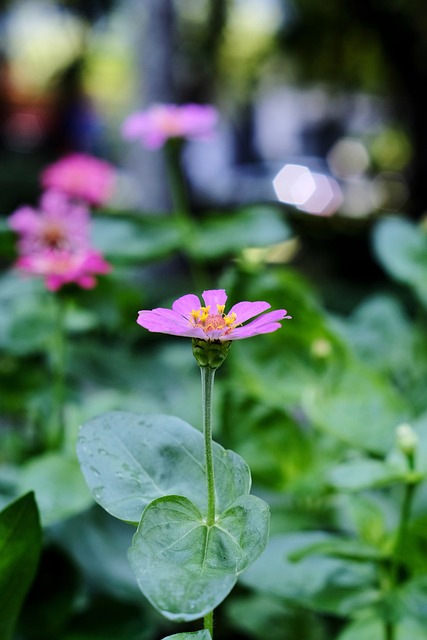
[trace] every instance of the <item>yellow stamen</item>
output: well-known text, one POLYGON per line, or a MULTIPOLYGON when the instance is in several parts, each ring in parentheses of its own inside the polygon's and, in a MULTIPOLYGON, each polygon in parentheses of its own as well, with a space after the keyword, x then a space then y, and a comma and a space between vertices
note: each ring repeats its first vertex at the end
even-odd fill
POLYGON ((221 305, 217 304, 217 313, 211 314, 209 305, 205 307, 201 307, 197 310, 192 310, 190 313, 190 321, 194 327, 201 327, 206 334, 212 331, 222 330, 224 334, 230 333, 235 328, 237 316, 235 312, 227 315, 224 314, 225 305, 221 305))
POLYGON ((200 320, 202 323, 206 321, 207 320, 209 316, 210 306, 205 306, 207 307, 201 307, 200 312, 201 310, 202 314, 200 320))
POLYGON ((237 317, 235 312, 231 313, 233 314, 225 315, 223 319, 226 326, 228 327, 234 324, 236 320, 236 316, 237 317))

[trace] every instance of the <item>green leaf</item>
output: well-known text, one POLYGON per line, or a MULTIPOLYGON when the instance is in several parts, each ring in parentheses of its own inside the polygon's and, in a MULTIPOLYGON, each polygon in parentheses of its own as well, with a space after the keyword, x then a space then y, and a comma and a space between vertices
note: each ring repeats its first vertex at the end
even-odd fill
POLYGON ((384 557, 376 548, 372 546, 357 540, 333 537, 335 538, 328 540, 316 542, 289 555, 291 561, 297 562, 311 555, 322 555, 351 560, 360 561, 379 561, 384 557))
POLYGON ((427 236, 423 229, 409 221, 396 217, 382 219, 377 225, 374 234, 374 247, 377 255, 382 265, 392 277, 401 282, 410 286, 422 302, 427 304, 427 236))
POLYGON ((352 360, 343 371, 339 379, 331 379, 326 387, 319 387, 304 407, 309 416, 318 427, 352 446, 375 453, 387 453, 394 444, 395 435, 394 430, 397 425, 407 420, 409 408, 394 387, 383 378, 371 372, 368 367, 352 360))
POLYGON ((172 635, 166 637, 162 640, 211 640, 211 636, 208 630, 199 630, 201 631, 189 632, 185 632, 172 635))
POLYGON ((274 207, 257 205, 230 212, 225 215, 215 215, 200 222, 195 234, 195 240, 192 252, 193 256, 200 258, 218 258, 234 254, 248 247, 262 247, 283 241, 291 236, 291 232, 283 220, 280 211, 274 207))
POLYGON ((385 636, 384 624, 381 620, 374 618, 376 619, 359 620, 355 621, 345 628, 344 632, 338 636, 338 640, 362 640, 384 640, 385 636))
POLYGON ((34 278, 25 278, 20 274, 13 270, 6 273, 0 277, 0 308, 8 308, 8 313, 0 315, 0 347, 12 353, 21 355, 44 349, 52 332, 52 319, 50 294, 46 291, 40 279, 34 278))
POLYGON ((336 466, 330 473, 330 482, 336 489, 346 491, 359 491, 370 488, 386 486, 394 483, 404 478, 405 474, 404 470, 393 466, 378 460, 363 458, 365 459, 354 459, 336 466))
POLYGON ((93 508, 55 525, 50 534, 58 545, 62 547, 91 583, 97 585, 97 590, 109 594, 116 599, 135 603, 141 606, 141 593, 138 587, 126 556, 134 532, 134 528, 117 519, 113 518, 104 510, 97 505, 93 505, 93 508))
MULTIPOLYGON (((167 495, 183 495, 192 501, 204 513, 207 507, 206 476, 204 458, 204 441, 202 433, 178 418, 164 415, 145 416, 124 412, 111 412, 89 421, 80 428, 77 451, 84 477, 97 502, 113 516, 129 522, 138 523, 145 506, 155 499, 167 495)), ((226 509, 238 496, 249 493, 251 481, 249 468, 240 456, 213 443, 213 451, 216 481, 217 507, 220 512, 226 509)))
POLYGON ((5 508, 0 514, 0 637, 4 640, 8 640, 12 638, 15 625, 22 603, 35 575, 41 548, 42 538, 37 509, 33 493, 28 493, 5 508))
POLYGON ((20 492, 31 490, 35 492, 37 502, 40 512, 42 524, 46 526, 77 514, 85 510, 93 503, 92 498, 83 480, 77 459, 67 457, 59 453, 46 453, 28 462, 22 467, 18 487, 20 492))
POLYGON ((204 616, 221 603, 233 587, 239 574, 258 557, 268 541, 269 511, 267 503, 254 496, 245 495, 238 498, 231 506, 218 516, 214 525, 209 527, 199 509, 185 497, 169 496, 155 500, 145 509, 129 552, 129 559, 142 591, 149 601, 165 616, 172 620, 190 621, 204 616))
POLYGON ((402 588, 399 594, 405 608, 405 612, 409 614, 411 617, 416 618, 426 626, 427 620, 427 577, 424 575, 420 575, 408 581, 402 588))
POLYGON ((138 215, 133 217, 121 215, 116 217, 97 217, 93 220, 92 233, 95 245, 107 258, 115 261, 130 262, 136 261, 141 262, 148 261, 166 256, 175 250, 180 246, 180 237, 176 226, 170 216, 160 215, 138 215))
MULTIPOLYGON (((339 635, 337 640, 372 640, 384 640, 385 634, 384 621, 377 618, 372 618, 364 620, 359 620, 352 623, 339 635)), ((427 640, 427 629, 415 620, 408 618, 404 618, 396 624, 396 640, 427 640)))
POLYGON ((306 557, 297 563, 289 559, 295 554, 312 544, 331 540, 331 536, 322 532, 302 532, 297 534, 283 534, 272 537, 265 551, 251 567, 240 578, 242 583, 258 592, 283 598, 288 602, 317 611, 346 616, 377 600, 378 594, 374 586, 375 574, 372 568, 364 563, 316 555, 306 557))
POLYGON ((387 492, 351 493, 340 493, 335 499, 339 521, 338 527, 342 530, 349 531, 357 538, 371 546, 382 550, 384 543, 388 538, 388 531, 391 523, 395 523, 396 512, 395 497, 387 492))

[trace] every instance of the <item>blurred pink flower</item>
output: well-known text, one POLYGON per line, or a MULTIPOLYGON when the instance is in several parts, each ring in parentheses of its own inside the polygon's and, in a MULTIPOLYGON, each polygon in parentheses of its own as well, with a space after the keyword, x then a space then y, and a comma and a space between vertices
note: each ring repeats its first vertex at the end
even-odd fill
POLYGON ((111 267, 100 253, 90 248, 77 252, 72 252, 65 250, 46 250, 41 252, 21 256, 17 261, 15 266, 22 271, 31 275, 44 277, 47 290, 56 291, 65 284, 74 283, 85 289, 93 288, 96 284, 96 275, 110 273, 111 267))
POLYGON ((112 196, 116 174, 114 167, 105 161, 89 155, 78 153, 74 153, 60 159, 46 168, 41 175, 41 183, 44 188, 51 189, 59 189, 71 197, 81 200, 96 206, 101 206, 106 204, 112 196))
POLYGON ((9 226, 19 234, 18 247, 20 255, 15 265, 20 270, 28 274, 44 277, 47 288, 55 291, 65 284, 73 282, 84 288, 93 288, 96 283, 95 275, 107 273, 112 269, 100 253, 91 246, 90 237, 90 213, 85 205, 70 201, 66 194, 59 191, 49 190, 44 193, 40 200, 40 205, 38 209, 27 206, 21 207, 9 217, 9 226))
POLYGON ((270 304, 262 301, 237 303, 225 315, 225 305, 227 297, 224 289, 204 291, 202 296, 205 306, 201 306, 199 298, 191 294, 178 298, 173 304, 171 309, 160 308, 140 311, 137 321, 140 325, 150 331, 185 337, 197 338, 207 341, 219 341, 223 342, 242 339, 261 334, 273 332, 281 327, 280 320, 291 318, 285 310, 272 311, 261 316, 258 315, 270 308, 270 304), (245 325, 242 324, 255 316, 260 316, 245 325))
POLYGON ((18 209, 8 218, 9 227, 19 234, 18 247, 19 251, 25 254, 49 250, 80 250, 89 245, 89 233, 90 217, 88 209, 84 205, 71 202, 65 194, 58 191, 49 190, 42 195, 38 209, 28 206, 24 206, 18 209))
POLYGON ((189 104, 183 105, 163 104, 153 106, 146 110, 132 114, 124 121, 122 128, 122 134, 125 139, 131 140, 138 139, 149 149, 157 149, 163 146, 169 138, 189 138, 208 139, 213 132, 218 120, 218 113, 215 107, 209 105, 189 104))

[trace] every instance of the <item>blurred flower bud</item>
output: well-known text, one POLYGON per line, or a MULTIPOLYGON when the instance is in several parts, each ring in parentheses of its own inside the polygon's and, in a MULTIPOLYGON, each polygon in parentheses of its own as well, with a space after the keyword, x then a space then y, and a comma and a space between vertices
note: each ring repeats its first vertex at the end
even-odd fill
POLYGON ((403 453, 408 456, 413 456, 417 448, 419 440, 417 435, 413 428, 409 424, 405 423, 400 425, 396 428, 396 441, 398 446, 403 453))
POLYGON ((327 358, 331 354, 332 350, 332 346, 329 340, 322 338, 318 338, 312 342, 311 347, 311 352, 314 357, 319 358, 327 358))

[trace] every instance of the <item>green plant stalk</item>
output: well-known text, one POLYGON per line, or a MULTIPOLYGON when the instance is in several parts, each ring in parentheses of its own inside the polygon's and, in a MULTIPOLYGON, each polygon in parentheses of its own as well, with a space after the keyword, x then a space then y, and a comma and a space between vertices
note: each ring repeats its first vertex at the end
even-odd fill
POLYGON ((395 625, 390 621, 386 620, 385 622, 384 633, 384 640, 395 640, 395 625))
POLYGON ((52 381, 52 407, 46 435, 46 445, 48 449, 60 449, 64 441, 64 414, 63 416, 65 393, 65 376, 66 354, 66 346, 64 320, 64 309, 58 296, 55 294, 54 303, 54 328, 50 345, 50 352, 49 357, 52 381))
MULTIPOLYGON (((210 528, 215 522, 215 491, 214 468, 212 445, 212 404, 215 369, 208 366, 200 367, 202 384, 202 405, 203 427, 205 450, 206 476, 207 480, 207 510, 206 523, 210 528)), ((204 617, 204 629, 208 629, 213 639, 213 610, 204 617)))
MULTIPOLYGON (((387 590, 392 593, 399 583, 399 578, 400 560, 403 549, 413 499, 417 483, 409 480, 405 485, 404 494, 401 506, 398 528, 392 557, 387 590)), ((393 620, 386 619, 384 625, 384 634, 385 640, 396 640, 396 626, 393 620)), ((414 466, 414 459, 408 459, 409 466, 412 472, 414 466)))
MULTIPOLYGON (((173 139, 167 142, 165 146, 165 156, 174 213, 179 227, 183 234, 187 234, 192 231, 194 225, 190 214, 190 210, 185 181, 181 166, 180 160, 182 141, 173 139)), ((188 234, 184 238, 186 245, 188 244, 188 234)))
POLYGON ((212 404, 215 369, 206 366, 201 368, 202 390, 203 429, 205 448, 205 456, 207 483, 208 501, 206 524, 211 527, 215 522, 215 491, 214 470, 212 446, 212 404))
POLYGON ((417 485, 413 482, 407 482, 405 486, 404 495, 401 507, 398 529, 394 549, 390 573, 390 581, 391 589, 394 589, 397 585, 399 581, 400 558, 403 547, 405 537, 413 499, 415 491, 417 485))
POLYGON ((208 630, 210 634, 212 639, 213 639, 213 611, 209 612, 204 618, 204 629, 208 630))
POLYGON ((187 192, 185 179, 182 171, 180 158, 181 154, 182 141, 178 139, 169 139, 164 147, 165 151, 166 162, 175 220, 180 233, 182 245, 190 268, 195 287, 199 290, 203 289, 204 276, 202 266, 199 260, 195 260, 192 254, 192 250, 195 240, 195 221, 191 215, 187 192))

